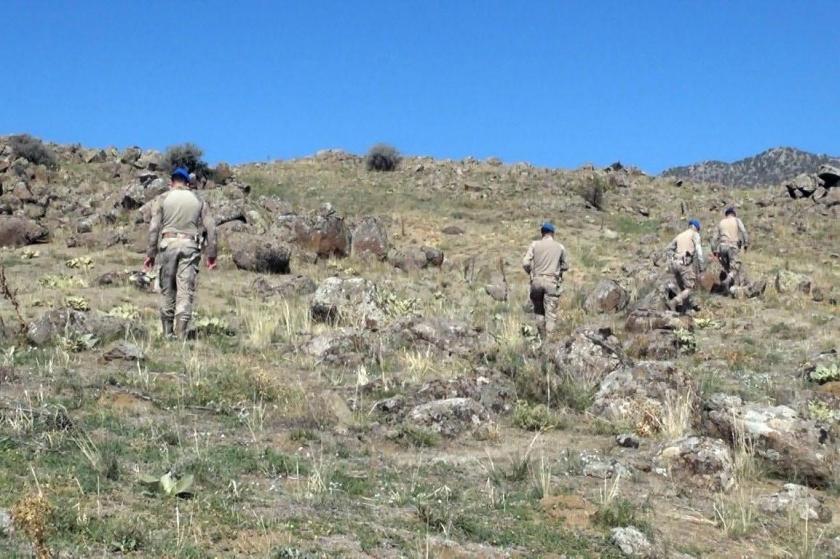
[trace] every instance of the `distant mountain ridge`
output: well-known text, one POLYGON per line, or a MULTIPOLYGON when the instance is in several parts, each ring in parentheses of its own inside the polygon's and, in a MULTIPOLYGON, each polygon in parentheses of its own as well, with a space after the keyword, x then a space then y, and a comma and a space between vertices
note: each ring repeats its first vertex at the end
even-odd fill
POLYGON ((753 156, 730 163, 718 161, 707 161, 684 166, 672 167, 662 172, 662 176, 677 178, 694 182, 716 183, 728 186, 753 186, 774 185, 794 177, 802 173, 814 173, 821 164, 829 163, 840 164, 840 157, 812 153, 790 147, 775 147, 753 156))

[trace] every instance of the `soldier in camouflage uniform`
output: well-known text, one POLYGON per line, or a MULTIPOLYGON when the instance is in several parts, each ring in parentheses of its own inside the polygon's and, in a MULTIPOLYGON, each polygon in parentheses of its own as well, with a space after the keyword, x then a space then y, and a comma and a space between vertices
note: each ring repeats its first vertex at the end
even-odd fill
POLYGON ((671 310, 677 310, 685 305, 694 310, 699 308, 690 298, 696 285, 698 270, 702 272, 704 264, 699 231, 701 227, 699 220, 693 219, 689 221, 689 228, 676 236, 666 249, 671 271, 681 291, 672 299, 668 303, 671 310))
POLYGON ((730 207, 725 210, 725 217, 719 223, 712 240, 712 251, 717 257, 727 277, 722 282, 731 293, 733 288, 741 285, 744 279, 741 275, 742 267, 740 256, 740 250, 747 250, 749 243, 749 238, 743 222, 738 218, 734 208, 730 207))
POLYGON ((217 249, 215 223, 206 202, 189 189, 189 174, 185 168, 177 168, 172 172, 170 191, 160 196, 155 202, 149 227, 148 248, 144 264, 146 271, 151 270, 158 258, 160 266, 160 285, 163 298, 160 312, 164 337, 186 338, 191 320, 195 293, 195 288, 201 255, 202 240, 206 239, 207 266, 210 271, 216 267, 217 249))
POLYGON ((537 327, 540 334, 543 339, 554 332, 556 324, 556 314, 560 293, 560 285, 563 273, 568 270, 567 254, 563 245, 554 239, 555 227, 550 223, 544 223, 541 228, 542 239, 531 243, 523 259, 523 268, 530 277, 530 296, 537 319, 537 327))

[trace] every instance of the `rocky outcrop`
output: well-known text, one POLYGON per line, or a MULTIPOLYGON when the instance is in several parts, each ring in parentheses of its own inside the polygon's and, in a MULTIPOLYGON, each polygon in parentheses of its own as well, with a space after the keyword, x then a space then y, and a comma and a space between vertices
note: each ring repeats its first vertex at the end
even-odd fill
POLYGON ((609 313, 623 310, 628 305, 629 299, 629 295, 626 290, 613 280, 603 279, 598 283, 594 289, 587 297, 584 303, 584 308, 591 313, 609 313))
POLYGON ((400 319, 391 324, 386 333, 386 338, 394 349, 401 348, 412 348, 419 351, 429 350, 447 355, 456 355, 461 356, 483 354, 493 345, 493 341, 488 335, 473 328, 466 323, 452 319, 437 317, 428 318, 414 316, 400 319))
POLYGON ((774 406, 742 401, 737 395, 716 394, 704 402, 704 426, 707 432, 733 442, 746 441, 780 474, 804 480, 810 485, 823 486, 831 482, 833 461, 837 459, 837 447, 828 430, 814 421, 804 419, 793 409, 784 405, 774 406))
POLYGON ((290 273, 290 262, 291 252, 289 247, 274 239, 245 233, 235 233, 229 237, 228 242, 236 268, 261 273, 284 274, 290 273))
POLYGON ((438 249, 427 246, 416 246, 399 249, 394 249, 390 250, 387 256, 388 262, 395 267, 404 271, 409 271, 443 266, 444 256, 443 252, 438 249))
POLYGON ((723 440, 697 436, 688 436, 664 444, 655 455, 653 462, 654 471, 670 478, 677 482, 694 486, 715 492, 727 491, 735 485, 734 461, 730 448, 723 440))
POLYGON ((614 335, 610 328, 591 329, 583 328, 577 330, 568 338, 555 346, 549 347, 546 352, 550 357, 559 378, 565 379, 588 388, 593 388, 599 385, 604 378, 621 367, 624 360, 620 342, 614 335))
POLYGON ((757 498, 755 503, 758 509, 765 513, 782 517, 786 519, 795 518, 804 521, 816 521, 824 523, 830 522, 832 518, 832 511, 807 487, 791 483, 784 485, 783 489, 776 493, 764 495, 757 498))
POLYGON ((316 215, 306 216, 291 214, 281 216, 276 220, 280 230, 280 238, 296 244, 304 250, 311 252, 323 258, 334 257, 347 257, 351 251, 351 233, 343 217, 339 216, 330 204, 324 204, 316 215))
POLYGON ((775 277, 774 283, 776 291, 783 294, 788 293, 799 292, 807 295, 811 292, 812 281, 810 277, 804 274, 793 272, 786 270, 779 270, 775 277))
POLYGON ((27 337, 30 342, 37 346, 43 346, 55 342, 61 338, 71 340, 87 340, 91 342, 104 343, 130 334, 139 335, 143 333, 142 327, 127 320, 99 312, 82 312, 69 309, 59 309, 49 311, 28 325, 27 337))
POLYGON ((270 280, 263 276, 256 277, 250 285, 249 291, 263 298, 278 297, 287 298, 310 294, 316 292, 317 286, 314 281, 310 277, 302 275, 286 275, 270 280))
POLYGON ((30 219, 23 217, 0 216, 0 247, 17 247, 34 244, 47 242, 49 238, 49 233, 47 229, 30 219))
POLYGON ((324 280, 316 291, 311 304, 311 315, 314 320, 320 322, 337 323, 342 322, 364 326, 369 329, 376 330, 384 324, 386 316, 377 299, 375 284, 363 278, 356 278, 344 279, 336 277, 332 277, 324 280))
POLYGON ((361 363, 364 349, 366 344, 363 332, 357 329, 348 327, 327 331, 310 339, 304 347, 305 352, 320 362, 345 366, 361 363))
POLYGON ((387 231, 380 219, 373 217, 366 217, 354 229, 352 235, 351 252, 353 256, 373 258, 379 260, 384 260, 387 256, 390 249, 390 243, 387 231))
POLYGON ((610 534, 610 542, 617 546, 621 551, 624 556, 634 558, 653 559, 659 556, 654 546, 643 532, 632 526, 613 528, 610 534))
POLYGON ((476 400, 469 398, 449 398, 442 400, 435 400, 415 407, 408 413, 407 420, 410 424, 433 431, 446 437, 453 437, 469 429, 477 427, 490 418, 486 409, 476 400))

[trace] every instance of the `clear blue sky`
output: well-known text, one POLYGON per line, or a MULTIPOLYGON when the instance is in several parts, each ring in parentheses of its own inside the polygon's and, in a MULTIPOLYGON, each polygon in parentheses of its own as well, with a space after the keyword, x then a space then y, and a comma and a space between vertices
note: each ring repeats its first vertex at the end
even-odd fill
POLYGON ((0 134, 27 132, 58 142, 160 148, 186 140, 201 144, 209 160, 239 162, 306 155, 331 146, 362 153, 374 142, 388 141, 405 153, 455 158, 498 156, 507 161, 530 161, 540 165, 572 167, 588 161, 603 165, 619 159, 656 173, 667 166, 705 159, 736 159, 779 144, 840 155, 840 1, 668 1, 596 2, 463 0, 291 2, 27 1, 5 0, 0 28, 0 134))

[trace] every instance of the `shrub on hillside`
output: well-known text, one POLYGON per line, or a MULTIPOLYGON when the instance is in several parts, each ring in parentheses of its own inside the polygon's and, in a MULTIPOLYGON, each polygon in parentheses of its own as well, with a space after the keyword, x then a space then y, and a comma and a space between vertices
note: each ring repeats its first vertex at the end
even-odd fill
POLYGON ((163 155, 164 169, 170 171, 177 167, 186 167, 191 173, 195 173, 198 178, 207 178, 210 173, 209 165, 202 159, 203 155, 203 150, 198 146, 192 143, 184 143, 168 147, 163 155))
POLYGON ((13 135, 9 139, 9 143, 13 152, 16 157, 21 157, 37 165, 44 165, 49 168, 53 168, 57 167, 57 161, 53 152, 39 139, 27 134, 13 135))
POLYGON ((216 165, 210 172, 210 177, 216 184, 223 185, 233 178, 233 169, 226 163, 223 162, 216 165))
POLYGON ((392 146, 385 144, 375 144, 368 152, 366 159, 366 166, 368 170, 375 171, 392 171, 396 169, 401 159, 398 151, 392 146))
POLYGON ((605 197, 606 189, 604 182, 599 178, 595 178, 592 183, 585 185, 582 194, 585 201, 592 207, 600 211, 604 211, 606 204, 605 197))

